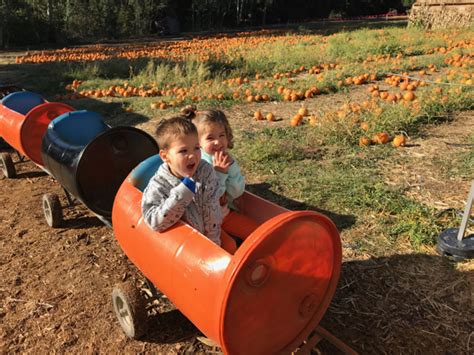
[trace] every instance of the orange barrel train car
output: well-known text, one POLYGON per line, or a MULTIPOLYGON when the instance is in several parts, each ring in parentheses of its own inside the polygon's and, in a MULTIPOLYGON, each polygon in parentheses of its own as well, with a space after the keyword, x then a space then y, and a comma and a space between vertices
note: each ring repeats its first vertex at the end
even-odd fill
MULTIPOLYGON (((23 91, 23 89, 15 85, 7 84, 2 84, 4 83, 0 84, 0 100, 12 93, 15 92, 23 91)), ((3 140, 3 139, 0 134, 0 149, 7 148, 11 147, 3 140)))
MULTIPOLYGON (((341 245, 338 231, 330 219, 323 215, 312 211, 290 211, 247 192, 242 196, 239 206, 241 212, 259 222, 260 226, 245 240, 233 256, 182 221, 161 233, 151 230, 144 222, 141 211, 142 192, 162 161, 157 155, 147 159, 131 172, 118 191, 112 211, 112 223, 115 236, 124 252, 150 282, 165 294, 185 316, 189 318, 205 335, 215 341, 226 354, 258 354, 291 353, 312 336, 330 303, 336 289, 341 267, 341 245)), ((129 337, 138 338, 144 333, 146 311, 140 308, 140 295, 137 290, 123 284, 114 287, 112 299, 115 312, 122 328, 129 337)))
MULTIPOLYGON (((104 122, 102 116, 93 112, 84 110, 65 113, 50 122, 43 137, 40 149, 41 158, 47 171, 58 181, 63 188, 69 203, 72 204, 71 195, 81 202, 106 224, 110 225, 113 201, 120 186, 132 169, 145 159, 158 153, 157 143, 150 135, 143 131, 133 127, 116 127, 112 128, 104 122)), ((47 223, 52 227, 58 227, 62 221, 62 213, 59 197, 55 194, 44 194, 43 199, 43 210, 47 223)))
MULTIPOLYGON (((13 148, 17 151, 19 155, 25 156, 32 160, 35 164, 43 169, 44 165, 41 155, 41 147, 43 136, 49 123, 54 119, 64 113, 75 110, 66 104, 53 102, 48 102, 39 95, 35 93, 26 91, 17 91, 7 95, 1 100, 0 107, 0 136, 13 148)), ((4 174, 8 178, 12 178, 16 176, 16 171, 10 154, 4 152, 0 154, 0 167, 4 174)))

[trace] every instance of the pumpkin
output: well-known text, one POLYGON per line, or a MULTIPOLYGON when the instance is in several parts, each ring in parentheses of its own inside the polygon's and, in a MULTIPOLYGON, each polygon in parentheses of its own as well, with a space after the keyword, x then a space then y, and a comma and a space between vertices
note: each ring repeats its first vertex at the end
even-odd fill
POLYGON ((372 143, 370 139, 369 138, 364 136, 359 139, 359 146, 362 147, 370 145, 372 143))
POLYGON ((299 114, 304 117, 304 116, 308 116, 309 114, 307 108, 304 106, 303 106, 298 110, 298 114, 299 114))
POLYGON ((407 101, 413 101, 415 99, 415 95, 412 91, 408 91, 403 94, 403 99, 407 101))
POLYGON ((380 132, 382 133, 377 133, 377 134, 373 136, 372 141, 377 144, 384 144, 388 142, 389 142, 390 138, 388 134, 385 132, 380 132))
POLYGON ((396 147, 404 146, 406 142, 406 137, 403 135, 396 135, 393 140, 392 143, 393 146, 396 147))
POLYGON ((296 126, 300 125, 303 119, 303 116, 299 114, 297 114, 291 119, 290 124, 292 126, 296 126))
POLYGON ((269 121, 275 121, 275 117, 273 113, 271 113, 271 112, 266 115, 266 120, 269 121))
POLYGON ((316 116, 314 115, 310 115, 309 118, 309 124, 313 126, 316 126, 318 124, 318 120, 316 116))
POLYGON ((365 131, 368 131, 369 127, 369 124, 368 123, 364 121, 365 122, 361 122, 360 124, 360 128, 365 131))
POLYGON ((259 110, 255 112, 254 115, 254 119, 257 120, 263 120, 264 118, 260 110, 259 110))

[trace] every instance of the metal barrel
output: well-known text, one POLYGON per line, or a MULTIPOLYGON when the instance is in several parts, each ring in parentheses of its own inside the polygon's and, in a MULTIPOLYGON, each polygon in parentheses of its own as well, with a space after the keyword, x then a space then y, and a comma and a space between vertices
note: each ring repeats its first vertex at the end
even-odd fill
POLYGON ((47 102, 38 94, 25 91, 19 91, 8 95, 2 101, 0 105, 0 136, 11 146, 23 155, 25 155, 37 164, 42 166, 43 164, 40 154, 42 139, 49 123, 54 119, 64 113, 75 110, 71 107, 62 103, 47 102))
POLYGON ((143 221, 141 210, 142 191, 160 164, 159 157, 151 157, 131 172, 118 191, 113 208, 112 222, 115 236, 125 254, 156 287, 160 289, 204 334, 218 343, 226 354, 259 354, 290 353, 300 345, 318 325, 329 305, 336 289, 341 267, 341 246, 339 234, 334 224, 324 215, 310 211, 289 211, 268 201, 246 192, 242 197, 241 212, 261 224, 243 243, 233 256, 181 220, 162 233, 151 230, 143 221))
POLYGON ((3 98, 1 102, 3 106, 8 107, 9 109, 19 113, 25 115, 33 108, 41 104, 46 102, 42 96, 36 93, 27 91, 20 91, 11 93, 3 98))
POLYGON ((143 131, 132 127, 119 127, 111 128, 103 122, 102 117, 97 113, 86 111, 75 111, 63 115, 51 122, 43 138, 41 154, 46 168, 66 190, 76 197, 95 213, 108 219, 111 217, 113 201, 120 186, 131 170, 142 161, 158 152, 158 147, 156 142, 150 135, 143 131))

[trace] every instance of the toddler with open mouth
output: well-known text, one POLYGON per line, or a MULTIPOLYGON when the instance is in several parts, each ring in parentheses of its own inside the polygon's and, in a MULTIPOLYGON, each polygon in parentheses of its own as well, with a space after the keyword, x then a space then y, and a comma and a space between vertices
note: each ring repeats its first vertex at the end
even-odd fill
POLYGON ((215 243, 227 250, 229 242, 232 246, 232 240, 226 241, 226 237, 221 240, 221 228, 222 216, 219 201, 219 182, 212 166, 206 161, 201 159, 201 151, 196 127, 190 120, 184 117, 179 116, 160 122, 156 130, 156 137, 159 147, 159 153, 163 163, 145 188, 142 199, 142 212, 145 222, 150 228, 161 232, 175 224, 178 220, 182 219, 215 243))

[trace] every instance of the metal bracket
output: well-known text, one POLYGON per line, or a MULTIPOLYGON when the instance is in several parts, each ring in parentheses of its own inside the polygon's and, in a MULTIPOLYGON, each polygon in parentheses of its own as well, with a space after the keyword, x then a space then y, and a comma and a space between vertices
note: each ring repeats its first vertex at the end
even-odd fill
POLYGON ((145 282, 152 295, 155 299, 158 299, 163 295, 148 278, 145 278, 145 282))
POLYGON ((297 351, 293 352, 294 355, 310 355, 313 348, 322 340, 326 340, 340 350, 345 354, 352 355, 357 355, 358 353, 346 344, 324 328, 319 325, 310 335, 308 338, 297 351))
POLYGON ((73 206, 74 201, 72 196, 71 195, 64 187, 62 187, 67 200, 68 204, 69 207, 73 206))
POLYGON ((25 156, 21 155, 17 150, 16 152, 20 162, 23 162, 25 160, 25 156))
POLYGON ((474 180, 471 182, 471 186, 467 201, 466 207, 464 211, 461 223, 457 237, 458 241, 461 242, 464 237, 467 226, 467 225, 472 207, 474 200, 474 180))

